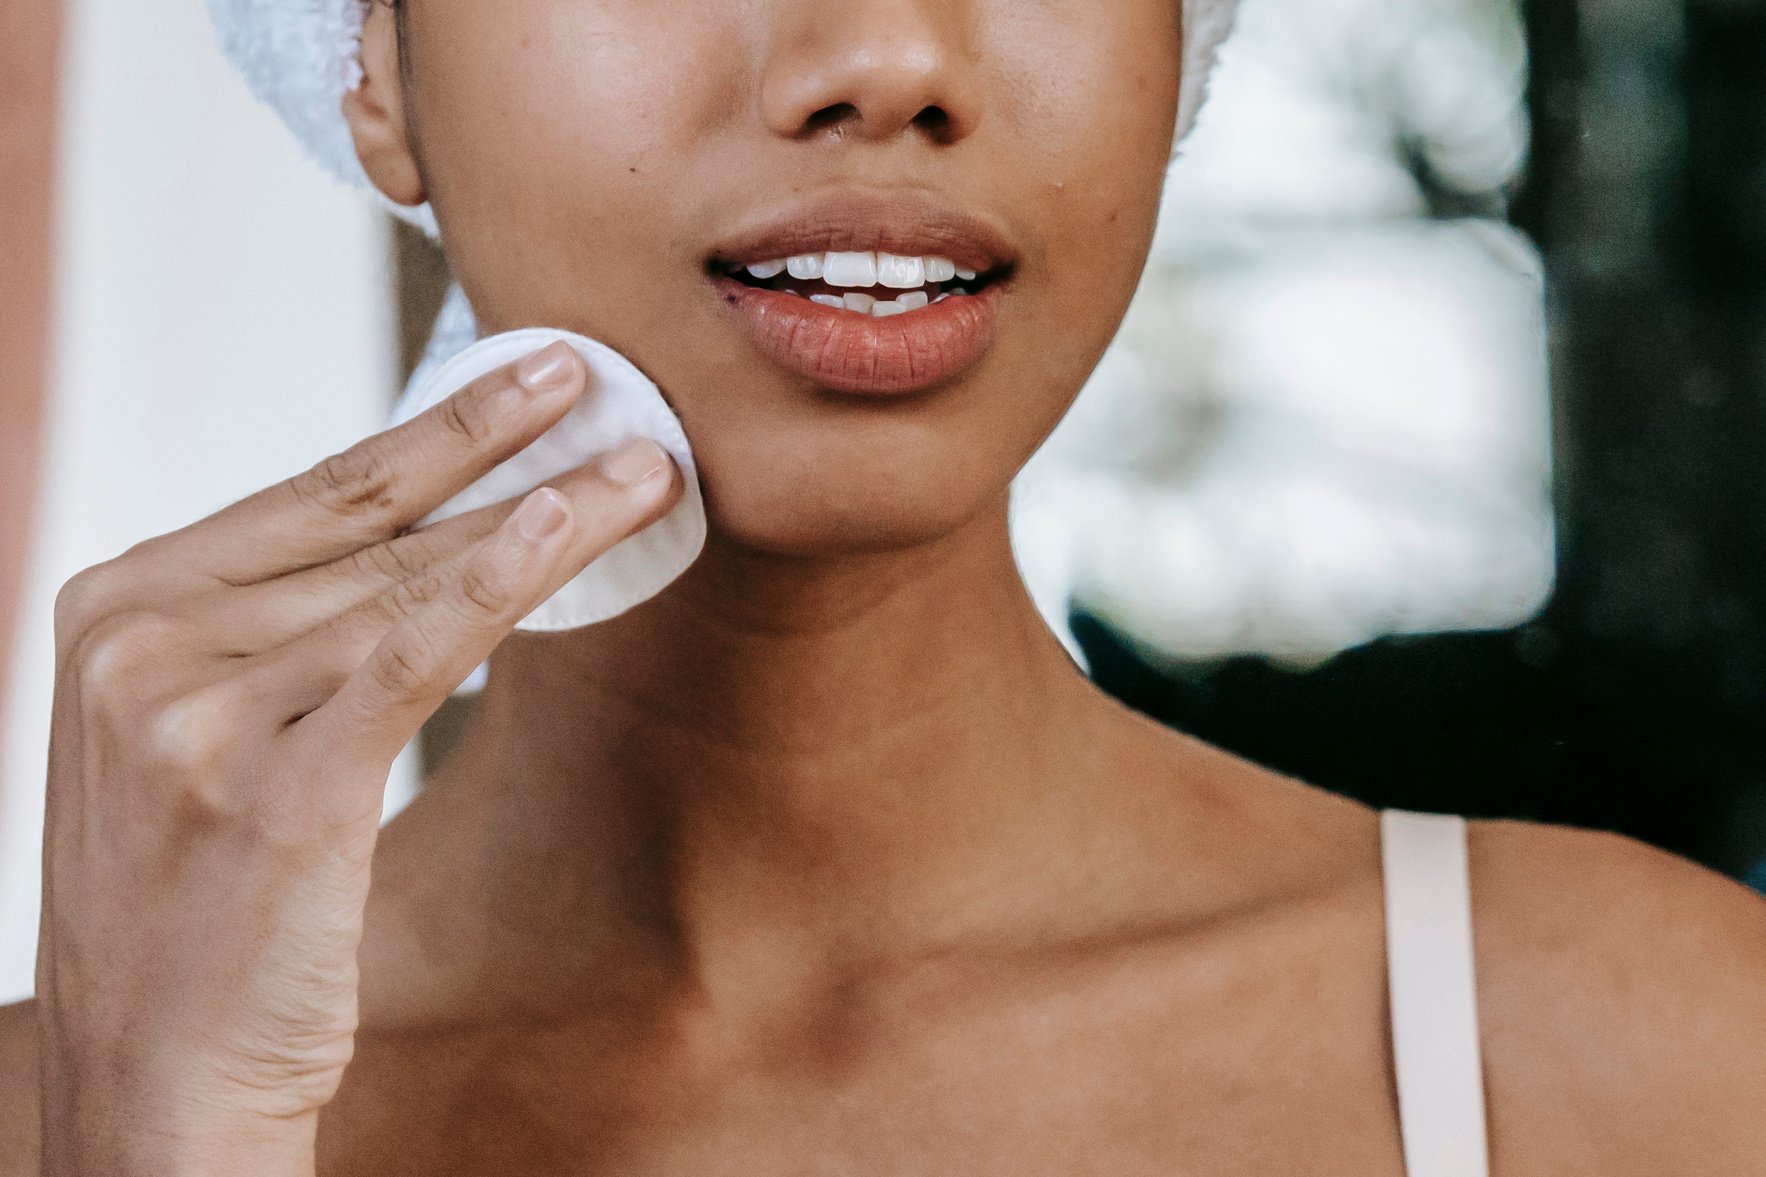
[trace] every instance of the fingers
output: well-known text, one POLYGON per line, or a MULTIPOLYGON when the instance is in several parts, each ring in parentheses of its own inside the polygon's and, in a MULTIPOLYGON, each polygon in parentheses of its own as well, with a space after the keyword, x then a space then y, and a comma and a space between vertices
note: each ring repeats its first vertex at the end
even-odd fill
POLYGON ((286 658, 306 665, 305 673, 315 682, 348 671, 336 693, 295 725, 301 737, 333 755, 379 756, 389 764, 438 706, 527 614, 620 540, 665 515, 683 489, 679 470, 655 442, 637 439, 608 455, 593 476, 573 485, 571 498, 550 487, 533 491, 495 532, 444 564, 287 647, 286 658))
POLYGON ((260 582, 337 559, 394 536, 540 436, 566 413, 584 389, 586 374, 581 358, 562 340, 482 378, 408 422, 367 439, 295 477, 257 493, 166 538, 161 548, 179 563, 234 586, 260 582))
MULTIPOLYGON (((518 497, 458 515, 376 545, 361 548, 336 561, 244 587, 219 591, 201 606, 204 625, 220 644, 237 651, 264 652, 293 640, 364 603, 396 590, 401 584, 419 579, 495 531, 522 502, 518 497)), ((585 474, 574 471, 544 485, 566 487, 585 474)))

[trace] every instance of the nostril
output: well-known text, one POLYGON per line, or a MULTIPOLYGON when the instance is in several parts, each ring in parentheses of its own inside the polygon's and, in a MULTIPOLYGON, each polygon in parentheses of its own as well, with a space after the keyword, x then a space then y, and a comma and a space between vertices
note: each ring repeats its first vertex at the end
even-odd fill
MULTIPOLYGON (((805 137, 828 133, 840 138, 845 132, 865 127, 865 116, 858 103, 842 102, 824 107, 814 112, 804 121, 801 132, 805 137)), ((954 120, 941 105, 929 105, 919 110, 910 123, 935 142, 950 142, 955 136, 954 120)))
POLYGON ((813 134, 825 130, 838 127, 859 118, 859 111, 853 103, 839 103, 828 106, 816 111, 805 120, 804 129, 807 133, 813 134))
POLYGON ((914 118, 914 124, 929 134, 937 141, 944 142, 951 136, 952 121, 948 113, 940 106, 933 105, 925 108, 914 118))

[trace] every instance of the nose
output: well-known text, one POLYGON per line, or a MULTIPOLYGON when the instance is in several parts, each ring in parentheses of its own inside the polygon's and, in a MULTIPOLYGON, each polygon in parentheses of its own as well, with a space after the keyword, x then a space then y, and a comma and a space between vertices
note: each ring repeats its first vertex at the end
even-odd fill
POLYGON ((850 138, 881 142, 914 132, 937 144, 951 144, 971 135, 980 118, 980 90, 968 44, 968 3, 964 0, 791 0, 788 11, 777 25, 760 90, 763 115, 773 133, 789 139, 850 138))

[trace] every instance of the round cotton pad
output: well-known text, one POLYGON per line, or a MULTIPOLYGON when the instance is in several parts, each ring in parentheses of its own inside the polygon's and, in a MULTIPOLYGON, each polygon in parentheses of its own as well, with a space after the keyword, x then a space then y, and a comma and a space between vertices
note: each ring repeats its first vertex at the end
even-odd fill
POLYGON ((665 518, 614 546, 518 623, 516 628, 537 633, 573 629, 610 619, 653 597, 682 574, 702 552, 706 536, 706 517, 691 450, 679 421, 655 385, 626 358, 605 345, 576 333, 550 328, 528 328, 485 337, 456 355, 401 400, 394 413, 395 425, 418 415, 483 376, 559 339, 568 342, 584 360, 588 373, 586 391, 569 412, 545 434, 422 519, 419 526, 525 494, 548 480, 586 464, 635 435, 653 439, 670 454, 683 472, 685 488, 682 498, 665 518))

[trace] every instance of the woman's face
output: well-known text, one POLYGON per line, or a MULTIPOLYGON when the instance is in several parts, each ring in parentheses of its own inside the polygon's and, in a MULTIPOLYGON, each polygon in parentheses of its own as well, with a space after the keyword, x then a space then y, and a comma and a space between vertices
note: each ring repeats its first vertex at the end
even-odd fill
MULTIPOLYGON (((991 505, 1063 414, 1115 331, 1144 266, 1173 134, 1181 58, 1179 0, 405 0, 409 71, 402 101, 405 135, 454 269, 488 333, 531 324, 570 328, 610 343, 656 380, 682 419, 700 465, 716 539, 768 551, 806 554, 912 545, 952 530, 991 505), (772 278, 769 263, 835 252, 819 280, 805 261, 772 278), (898 315, 863 314, 866 297, 911 308, 898 315), (867 265, 876 252, 923 260, 867 265)), ((369 43, 390 33, 390 14, 376 5, 369 43)))

